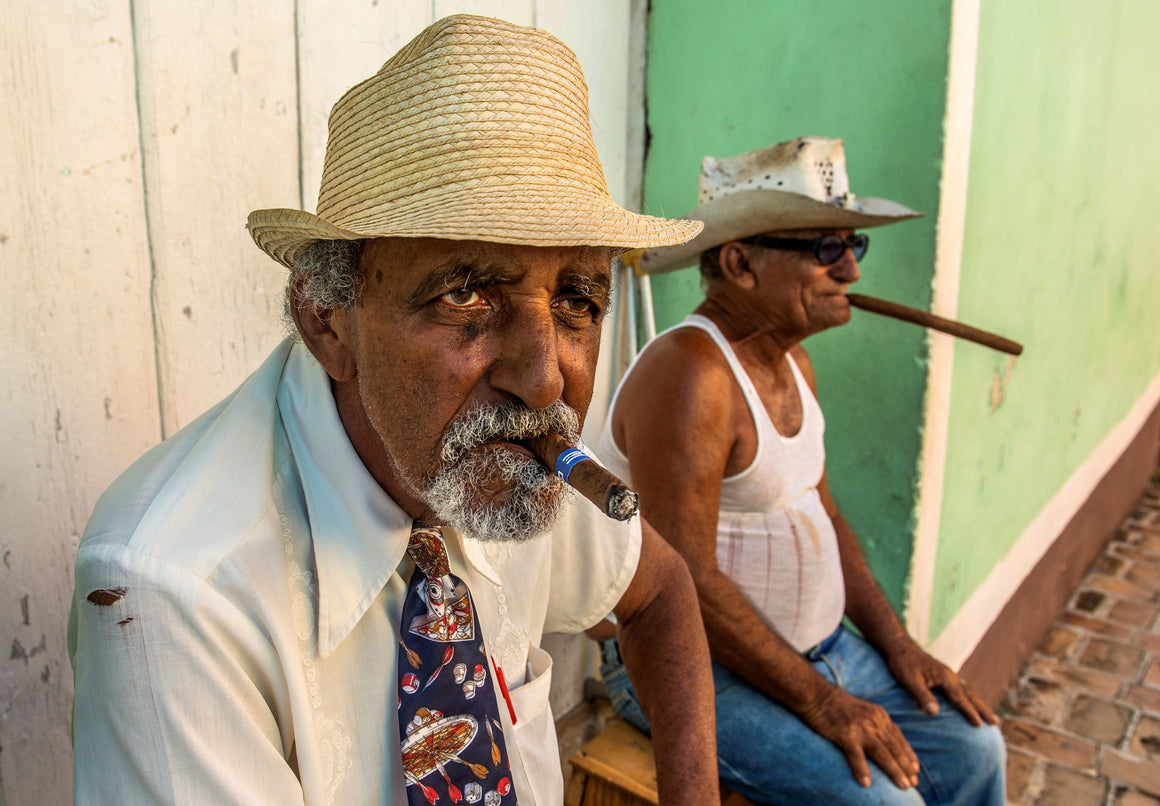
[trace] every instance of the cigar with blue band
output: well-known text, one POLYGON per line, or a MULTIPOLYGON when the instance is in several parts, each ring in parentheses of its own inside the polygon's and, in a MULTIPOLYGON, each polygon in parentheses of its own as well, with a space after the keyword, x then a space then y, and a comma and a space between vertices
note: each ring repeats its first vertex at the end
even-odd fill
POLYGON ((617 520, 626 521, 632 518, 638 510, 638 495, 620 479, 578 448, 570 444, 560 435, 553 433, 528 440, 529 446, 545 466, 552 470, 554 474, 594 504, 610 517, 617 520))

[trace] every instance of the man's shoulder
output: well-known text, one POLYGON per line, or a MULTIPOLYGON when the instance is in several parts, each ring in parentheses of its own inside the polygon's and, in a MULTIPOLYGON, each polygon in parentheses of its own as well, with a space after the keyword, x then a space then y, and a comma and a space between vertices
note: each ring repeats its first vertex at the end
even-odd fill
POLYGON ((648 382, 666 379, 689 381, 696 383, 714 383, 731 373, 728 361, 721 348, 709 333, 699 327, 683 326, 667 331, 651 341, 640 355, 632 374, 648 382))
POLYGON ((270 379, 269 361, 232 394, 139 458, 102 494, 85 529, 78 555, 78 564, 91 552, 123 549, 180 566, 197 575, 207 576, 234 545, 269 513, 273 506, 275 475, 289 455, 277 424, 276 378, 270 379))
POLYGON ((618 393, 616 406, 618 410, 635 410, 650 417, 658 411, 673 413, 684 408, 690 415, 718 417, 724 409, 732 406, 734 392, 739 392, 729 361, 711 335, 698 327, 680 327, 662 334, 652 341, 641 354, 624 380, 618 393))

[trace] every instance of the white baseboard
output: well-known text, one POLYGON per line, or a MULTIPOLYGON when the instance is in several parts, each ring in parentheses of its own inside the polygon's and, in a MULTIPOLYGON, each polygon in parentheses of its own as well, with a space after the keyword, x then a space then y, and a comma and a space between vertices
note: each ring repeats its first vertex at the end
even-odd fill
POLYGON ((1012 596, 1086 501, 1099 483, 1136 437, 1152 412, 1160 402, 1160 374, 1158 374, 1124 417, 1068 479, 1026 528, 1014 545, 998 563, 932 643, 930 652, 957 670, 971 654, 1012 596))

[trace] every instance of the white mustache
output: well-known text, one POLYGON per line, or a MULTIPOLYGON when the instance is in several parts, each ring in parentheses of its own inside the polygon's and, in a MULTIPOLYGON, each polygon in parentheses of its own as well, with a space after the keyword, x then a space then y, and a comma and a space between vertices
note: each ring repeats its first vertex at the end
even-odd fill
POLYGON ((528 439, 550 433, 558 433, 571 442, 576 442, 579 438, 578 416, 572 408, 558 400, 545 409, 535 409, 513 402, 501 402, 476 408, 451 423, 440 450, 440 457, 445 466, 456 462, 470 451, 491 440, 511 441, 528 439))

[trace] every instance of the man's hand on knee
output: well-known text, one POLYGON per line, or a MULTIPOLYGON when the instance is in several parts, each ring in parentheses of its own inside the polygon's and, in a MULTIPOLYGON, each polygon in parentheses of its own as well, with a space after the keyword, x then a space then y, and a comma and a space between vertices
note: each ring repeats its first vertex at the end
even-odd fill
POLYGON ((933 716, 939 712, 938 702, 931 690, 940 687, 947 697, 964 715, 971 724, 977 727, 985 722, 993 725, 998 724, 998 719, 989 706, 948 667, 924 651, 916 644, 910 643, 890 653, 887 659, 890 670, 895 679, 909 691, 923 710, 933 716))
POLYGON ((856 780, 863 786, 870 787, 871 777, 867 758, 877 764, 899 788, 904 789, 918 785, 919 760, 900 729, 881 707, 853 696, 836 687, 830 687, 827 696, 801 714, 801 718, 812 730, 837 746, 844 754, 856 780))

